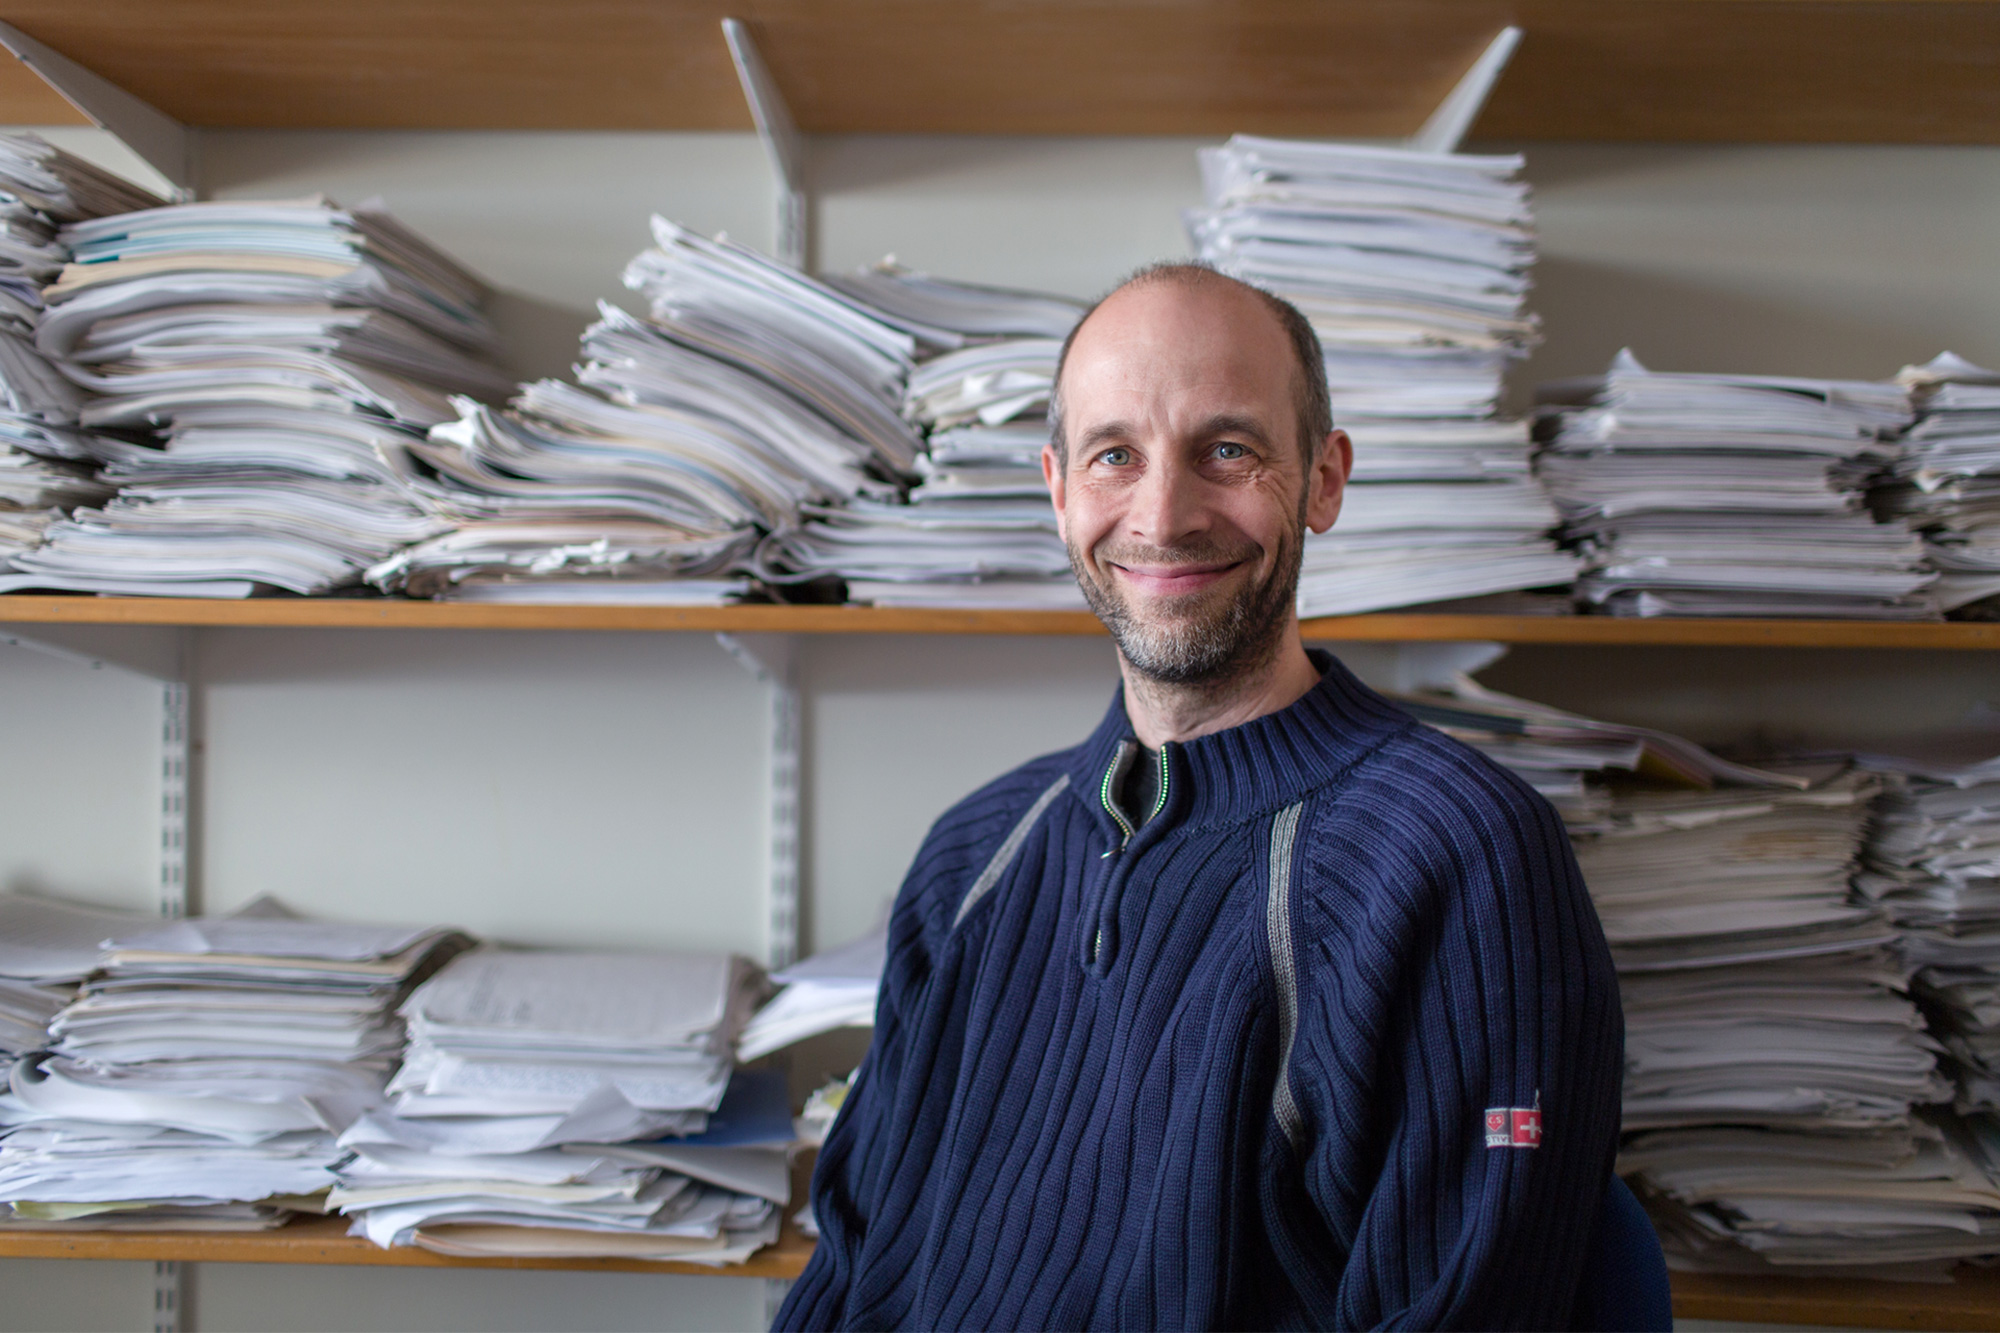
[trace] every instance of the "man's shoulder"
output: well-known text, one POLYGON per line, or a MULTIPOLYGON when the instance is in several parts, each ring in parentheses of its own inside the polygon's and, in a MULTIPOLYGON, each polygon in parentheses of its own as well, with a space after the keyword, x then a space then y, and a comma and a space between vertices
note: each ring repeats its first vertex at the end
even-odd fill
POLYGON ((1074 748, 1034 758, 985 784, 946 810, 932 825, 913 865, 906 892, 956 904, 955 892, 961 891, 992 859, 1006 839, 1032 811, 1041 813, 1067 792, 1079 749, 1074 748))
POLYGON ((1504 873, 1503 867, 1570 857, 1561 816, 1524 779, 1473 748, 1429 726, 1419 724, 1391 734, 1319 800, 1307 803, 1306 843, 1317 859, 1339 862, 1350 872, 1363 866, 1401 877, 1418 871, 1475 874, 1483 868, 1504 873))

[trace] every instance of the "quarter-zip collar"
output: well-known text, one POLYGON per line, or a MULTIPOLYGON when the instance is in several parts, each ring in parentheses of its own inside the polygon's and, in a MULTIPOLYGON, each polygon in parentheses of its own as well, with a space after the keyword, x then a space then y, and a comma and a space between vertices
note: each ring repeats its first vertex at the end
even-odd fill
MULTIPOLYGON (((1333 655, 1314 649, 1307 654, 1322 673, 1319 683, 1289 707, 1226 730, 1162 747, 1162 807, 1153 822, 1226 823, 1267 814, 1296 802, 1309 791, 1331 781, 1394 734, 1416 725, 1416 720, 1358 680, 1333 655)), ((1070 778, 1113 845, 1123 845, 1129 832, 1108 806, 1115 804, 1116 785, 1105 786, 1126 745, 1136 746, 1120 685, 1101 724, 1077 752, 1070 778)))
POLYGON ((1119 958, 1121 906, 1126 887, 1149 849, 1180 826, 1230 823, 1265 815, 1300 801, 1307 792, 1334 779, 1391 736, 1416 725, 1415 720, 1361 683, 1329 654, 1313 651, 1310 656, 1322 674, 1319 683, 1292 706, 1243 725, 1186 742, 1162 744, 1160 794, 1153 812, 1127 812, 1118 804, 1122 778, 1142 750, 1131 733, 1121 688, 1103 722, 1078 753, 1070 779, 1102 833, 1101 851, 1085 874, 1077 943, 1079 962, 1093 978, 1108 977, 1119 958))

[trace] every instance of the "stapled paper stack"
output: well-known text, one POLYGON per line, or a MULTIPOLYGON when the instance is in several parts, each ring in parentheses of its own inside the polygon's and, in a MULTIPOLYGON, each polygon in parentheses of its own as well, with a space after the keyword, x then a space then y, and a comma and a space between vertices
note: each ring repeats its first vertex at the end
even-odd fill
POLYGON ((457 932, 302 921, 264 903, 245 916, 172 922, 112 938, 82 993, 51 1023, 51 1052, 17 1062, 0 1109, 0 1194, 18 1222, 116 1226, 271 1225, 333 1183, 337 1134, 380 1098, 403 1037, 393 1009, 409 985, 469 941, 457 932))
POLYGON ((1524 307, 1535 239, 1521 159, 1237 136, 1200 154, 1206 205, 1188 215, 1188 230, 1201 259, 1293 302, 1312 323, 1325 355, 1334 419, 1355 441, 1355 470, 1340 519, 1330 533, 1306 539, 1300 611, 1310 617, 1570 584, 1576 563, 1548 539, 1558 517, 1529 475, 1527 425, 1497 417, 1503 372, 1536 340, 1536 324, 1524 307))
POLYGON ((1898 455, 1892 438, 1911 419, 1903 389, 1889 383, 1651 372, 1625 350, 1604 377, 1541 385, 1543 449, 1536 469, 1564 514, 1564 537, 1584 556, 1586 571, 1576 591, 1587 606, 1620 615, 1761 616, 1920 619, 1938 616, 1922 544, 1900 524, 1877 523, 1862 506, 1870 478, 1898 455))
POLYGON ((808 505, 806 522, 796 532, 774 540, 768 554, 778 577, 836 576, 845 580, 850 600, 882 605, 1075 609, 1083 605, 1059 537, 1040 465, 1041 448, 1049 442, 1048 404, 1063 339, 1081 315, 1082 306, 1062 298, 943 280, 886 263, 829 281, 910 329, 924 355, 910 372, 902 403, 903 416, 926 432, 927 451, 914 461, 919 481, 905 504, 858 500, 842 506, 808 505))
POLYGON ((78 416, 88 396, 47 361, 33 340, 44 309, 42 288, 61 273, 70 252, 57 235, 60 224, 161 205, 165 202, 29 134, 0 136, 0 578, 9 568, 10 557, 36 546, 51 525, 74 505, 94 503, 111 495, 111 489, 94 479, 95 467, 131 451, 133 446, 78 427, 78 416))
POLYGON ((460 419, 435 431, 421 455, 435 474, 437 502, 454 518, 454 531, 384 561, 369 575, 378 585, 428 596, 493 599, 719 602, 742 596, 757 541, 795 528, 802 505, 892 499, 921 448, 918 436, 896 411, 916 341, 846 295, 730 242, 706 240, 661 218, 653 219, 656 245, 631 261, 624 282, 647 298, 651 318, 641 320, 607 304, 584 336, 578 385, 546 380, 525 386, 504 413, 460 401, 460 419))
POLYGON ((1923 537, 1926 555, 1940 574, 1932 591, 1940 607, 1955 618, 2000 619, 2000 372, 1982 369, 1947 351, 1925 365, 1905 367, 1896 378, 1909 392, 1918 420, 1905 436, 1903 451, 1869 500, 1881 515, 1904 522, 1923 537))
POLYGON ((479 1228, 479 1245, 524 1244, 536 1251, 731 1262, 776 1238, 779 1185, 760 1175, 765 1193, 748 1192, 616 1145, 703 1133, 726 1099, 736 1036, 753 1006, 762 978, 746 960, 722 955, 487 950, 465 954, 412 994, 403 1007, 412 1038, 403 1066, 390 1086, 391 1104, 356 1121, 340 1142, 356 1154, 329 1203, 354 1217, 354 1231, 382 1245, 436 1241, 471 1244, 459 1228, 479 1228), (494 1237, 494 1228, 529 1228, 535 1234, 494 1237))
POLYGON ((44 295, 49 307, 36 328, 37 347, 92 396, 79 415, 85 427, 140 433, 163 430, 160 448, 124 452, 102 472, 119 495, 49 527, 44 545, 14 559, 19 571, 0 587, 235 597, 267 588, 309 595, 356 583, 367 565, 446 527, 415 489, 407 447, 453 414, 449 394, 504 395, 510 382, 490 361, 497 339, 481 308, 487 290, 479 280, 375 207, 344 209, 322 199, 182 204, 72 223, 60 235, 72 258, 44 295))

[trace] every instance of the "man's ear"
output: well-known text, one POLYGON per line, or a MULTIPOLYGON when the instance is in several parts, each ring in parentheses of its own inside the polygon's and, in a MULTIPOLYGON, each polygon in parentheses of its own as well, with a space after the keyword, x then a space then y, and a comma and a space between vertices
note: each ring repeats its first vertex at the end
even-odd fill
POLYGON ((1351 440, 1343 430, 1335 429, 1328 434, 1309 471, 1306 516, 1307 526, 1314 534, 1323 533, 1332 527, 1340 512, 1346 483, 1351 472, 1353 457, 1351 440))
POLYGON ((1042 471, 1057 519, 1059 535, 1066 541, 1066 475, 1055 452, 1054 444, 1044 444, 1041 456, 1042 471))

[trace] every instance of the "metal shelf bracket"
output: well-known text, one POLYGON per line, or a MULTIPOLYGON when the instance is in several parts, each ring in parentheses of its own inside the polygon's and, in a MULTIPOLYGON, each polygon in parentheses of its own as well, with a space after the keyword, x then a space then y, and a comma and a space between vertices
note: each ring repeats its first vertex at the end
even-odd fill
POLYGON ((801 864, 803 772, 802 696, 796 677, 797 639, 792 634, 716 634, 717 642, 741 665, 768 688, 767 857, 768 913, 766 963, 774 970, 788 965, 797 959, 800 940, 801 864))
POLYGON ((1520 27, 1510 25, 1499 32, 1417 133, 1408 140, 1408 147, 1418 150, 1443 153, 1456 152, 1483 108, 1524 34, 1520 27))
POLYGON ((0 21, 0 45, 17 58, 96 126, 110 133, 167 179, 182 200, 193 198, 195 187, 194 134, 189 128, 151 105, 9 24, 0 21))
POLYGON ((813 253, 813 225, 809 176, 809 144, 799 130, 747 27, 739 19, 722 18, 723 33, 759 135, 777 178, 777 212, 774 248, 776 258, 804 272, 811 272, 813 253))

